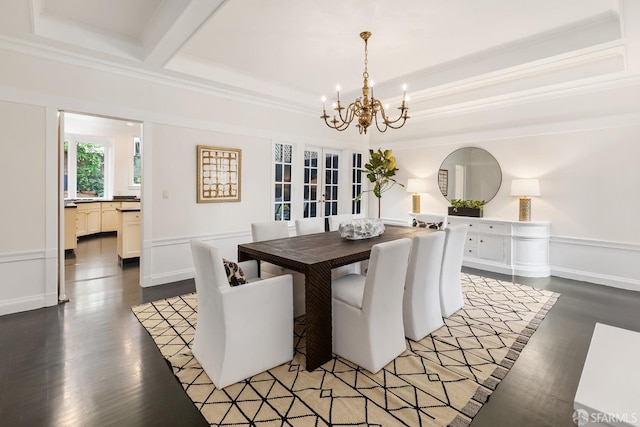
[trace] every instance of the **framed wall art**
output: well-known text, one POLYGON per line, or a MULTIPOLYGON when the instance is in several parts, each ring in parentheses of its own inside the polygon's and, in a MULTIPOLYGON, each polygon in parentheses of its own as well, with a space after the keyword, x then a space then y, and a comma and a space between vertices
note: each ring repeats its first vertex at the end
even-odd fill
POLYGON ((241 149, 227 148, 199 145, 197 147, 197 203, 220 202, 237 202, 241 200, 241 149))
POLYGON ((448 194, 448 170, 444 169, 440 169, 438 173, 438 183, 440 190, 445 198, 448 194))

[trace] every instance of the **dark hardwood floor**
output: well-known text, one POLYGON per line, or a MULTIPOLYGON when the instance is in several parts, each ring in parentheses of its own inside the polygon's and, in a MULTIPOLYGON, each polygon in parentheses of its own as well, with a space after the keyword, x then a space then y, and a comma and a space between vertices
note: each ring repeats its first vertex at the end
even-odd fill
MULTIPOLYGON (((138 265, 118 266, 115 235, 80 240, 75 258, 67 259, 67 292, 70 302, 62 305, 0 317, 0 426, 199 426, 207 424, 173 376, 150 337, 129 310, 132 305, 194 291, 192 280, 144 289, 139 287, 138 265)), ((563 294, 540 326, 511 370, 473 421, 472 427, 521 426, 575 426, 571 419, 573 400, 595 322, 601 322, 640 332, 640 293, 609 288, 586 283, 556 278, 534 279, 515 278, 519 281, 563 294)), ((510 277, 468 269, 472 273, 510 280, 510 277)))

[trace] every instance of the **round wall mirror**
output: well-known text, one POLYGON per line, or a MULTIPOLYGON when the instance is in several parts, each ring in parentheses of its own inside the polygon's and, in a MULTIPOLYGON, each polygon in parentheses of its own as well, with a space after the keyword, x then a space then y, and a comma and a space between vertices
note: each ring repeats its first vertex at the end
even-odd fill
POLYGON ((477 147, 465 147, 455 151, 445 158, 439 170, 438 177, 438 184, 441 192, 446 199, 481 200, 488 202, 497 194, 502 182, 502 174, 500 166, 495 157, 485 150, 477 147))

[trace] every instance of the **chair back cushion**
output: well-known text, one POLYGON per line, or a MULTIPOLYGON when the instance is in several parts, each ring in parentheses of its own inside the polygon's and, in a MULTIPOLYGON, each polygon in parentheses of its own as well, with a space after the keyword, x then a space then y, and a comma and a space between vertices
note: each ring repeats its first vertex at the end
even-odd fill
POLYGON ((314 218, 307 218, 299 219, 295 220, 296 231, 296 235, 304 235, 308 234, 321 233, 325 231, 325 218, 321 217, 314 218))
POLYGON ((289 237, 289 231, 287 221, 271 221, 267 222, 251 223, 252 237, 253 241, 256 242, 277 239, 289 237))
POLYGON ((371 250, 371 254, 367 274, 362 306, 363 312, 368 313, 373 317, 383 318, 388 314, 392 316, 398 316, 401 322, 402 299, 411 245, 411 239, 404 238, 374 245, 371 250))
POLYGON ((445 240, 440 279, 440 293, 441 309, 443 317, 448 317, 456 311, 464 306, 460 280, 460 275, 461 271, 468 225, 464 224, 460 224, 448 227, 445 231, 445 240))
POLYGON ((413 238, 405 285, 403 308, 405 335, 414 340, 419 340, 443 324, 440 307, 439 283, 445 236, 445 232, 432 232, 418 235, 413 238))

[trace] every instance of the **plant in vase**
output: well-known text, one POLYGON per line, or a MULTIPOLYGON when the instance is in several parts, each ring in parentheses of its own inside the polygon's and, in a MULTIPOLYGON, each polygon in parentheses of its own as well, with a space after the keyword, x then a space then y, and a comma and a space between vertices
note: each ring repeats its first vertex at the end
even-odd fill
POLYGON ((451 205, 448 209, 448 215, 461 216, 483 217, 483 207, 486 203, 486 201, 472 200, 453 199, 449 201, 451 205))
POLYGON ((396 166, 396 159, 391 150, 383 150, 379 148, 377 151, 369 149, 370 157, 369 162, 364 165, 364 171, 369 181, 374 184, 373 189, 364 191, 357 196, 356 200, 360 200, 364 192, 371 191, 378 199, 378 218, 380 218, 381 212, 381 200, 382 194, 397 184, 404 187, 404 185, 396 181, 393 177, 399 169, 396 166))

